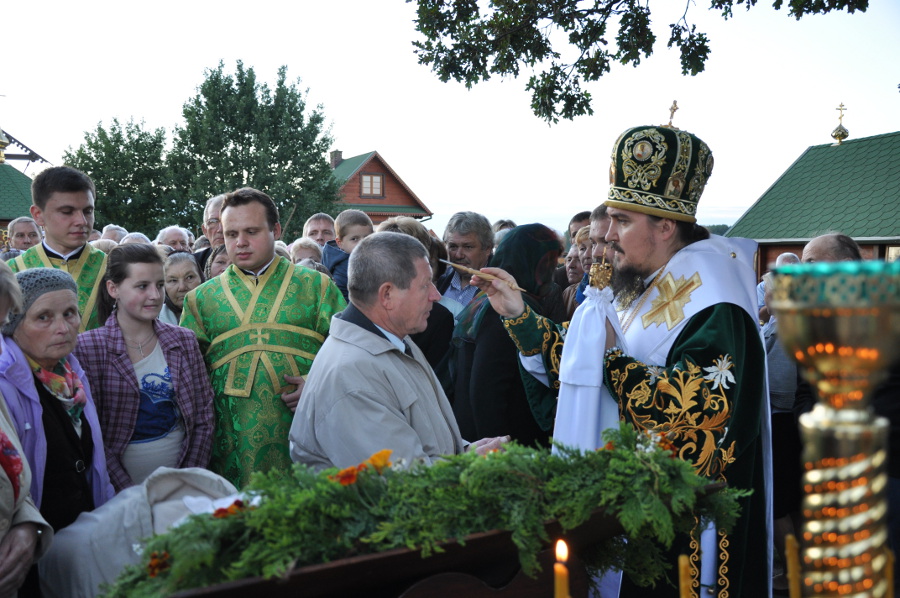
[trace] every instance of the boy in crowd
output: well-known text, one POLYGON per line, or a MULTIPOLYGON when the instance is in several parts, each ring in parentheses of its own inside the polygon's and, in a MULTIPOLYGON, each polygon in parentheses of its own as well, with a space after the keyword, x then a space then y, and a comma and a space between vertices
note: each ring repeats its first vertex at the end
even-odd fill
POLYGON ((331 272, 334 281, 346 300, 348 296, 348 260, 352 251, 361 240, 374 232, 373 224, 369 216, 360 210, 349 209, 339 213, 334 222, 336 239, 326 242, 322 252, 322 262, 331 272))

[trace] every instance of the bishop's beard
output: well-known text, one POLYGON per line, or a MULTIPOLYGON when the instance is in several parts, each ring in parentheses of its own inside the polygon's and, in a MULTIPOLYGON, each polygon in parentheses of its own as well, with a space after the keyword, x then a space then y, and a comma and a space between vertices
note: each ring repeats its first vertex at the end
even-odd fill
POLYGON ((611 277, 610 284, 618 305, 619 309, 628 309, 643 293, 646 289, 645 279, 648 275, 631 266, 627 266, 620 268, 614 268, 611 277))

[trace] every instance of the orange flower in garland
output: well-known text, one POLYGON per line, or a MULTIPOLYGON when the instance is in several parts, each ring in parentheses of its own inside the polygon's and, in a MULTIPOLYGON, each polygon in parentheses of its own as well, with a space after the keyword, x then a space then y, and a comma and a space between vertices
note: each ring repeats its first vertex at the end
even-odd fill
POLYGON ((612 441, 608 441, 604 446, 603 449, 606 450, 612 450, 614 449, 614 445, 612 441))
POLYGON ((352 466, 341 470, 336 474, 327 477, 329 478, 327 479, 338 482, 343 486, 353 485, 357 480, 359 469, 360 468, 352 466))
POLYGON ((671 440, 666 437, 664 433, 659 433, 659 439, 657 443, 659 447, 663 450, 668 450, 671 454, 671 458, 676 458, 678 454, 678 450, 675 444, 671 440))
POLYGON ((372 455, 366 462, 366 463, 370 465, 380 474, 384 468, 391 466, 390 455, 392 454, 392 450, 388 449, 384 449, 372 455))
POLYGON ((218 508, 213 513, 213 518, 225 518, 239 513, 243 511, 247 508, 242 500, 238 499, 226 508, 218 508))
POLYGON ((161 573, 169 569, 170 565, 169 560, 170 556, 168 552, 164 551, 161 553, 155 551, 151 553, 151 557, 147 567, 148 571, 149 577, 154 578, 158 576, 161 573))
POLYGON ((383 470, 391 465, 389 458, 392 453, 391 449, 384 449, 372 455, 369 459, 358 465, 345 468, 333 475, 328 476, 328 480, 339 482, 341 485, 346 486, 356 483, 359 473, 364 471, 370 467, 374 468, 379 475, 383 470))

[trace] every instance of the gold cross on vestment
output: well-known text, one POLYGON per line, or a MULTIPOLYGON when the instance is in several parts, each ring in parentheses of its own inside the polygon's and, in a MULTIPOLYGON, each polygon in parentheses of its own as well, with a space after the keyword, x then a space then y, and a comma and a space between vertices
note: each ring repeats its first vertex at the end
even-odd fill
POLYGON ((262 345, 268 343, 270 337, 270 333, 264 333, 260 328, 250 334, 251 340, 251 344, 262 345))
POLYGON ((645 329, 652 324, 660 325, 665 322, 669 331, 684 319, 684 306, 690 302, 690 294, 702 285, 699 274, 695 272, 686 282, 683 275, 676 281, 670 272, 657 284, 659 293, 652 302, 649 311, 642 318, 642 322, 645 329))
POLYGON ((668 124, 669 128, 673 126, 673 120, 675 112, 679 109, 678 105, 677 104, 677 100, 673 100, 672 106, 671 106, 669 110, 670 112, 670 119, 668 124))

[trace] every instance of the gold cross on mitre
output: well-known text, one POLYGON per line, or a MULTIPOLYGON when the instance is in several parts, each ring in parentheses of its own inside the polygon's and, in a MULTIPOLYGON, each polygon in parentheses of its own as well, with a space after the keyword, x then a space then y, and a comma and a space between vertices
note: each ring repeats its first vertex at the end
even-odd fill
POLYGON ((675 112, 679 109, 678 105, 677 104, 677 100, 673 100, 673 102, 670 108, 669 107, 670 114, 670 118, 667 126, 669 127, 673 127, 673 120, 675 112))
POLYGON ((843 112, 848 109, 846 108, 845 108, 843 103, 842 103, 835 109, 840 111, 839 122, 841 124, 842 124, 843 112))
POLYGON ((660 325, 665 322, 669 331, 684 319, 684 307, 690 300, 691 293, 702 285, 699 274, 695 272, 691 278, 686 281, 682 275, 676 282, 670 271, 658 284, 658 296, 652 301, 650 310, 642 317, 642 323, 645 329, 652 324, 660 325))

